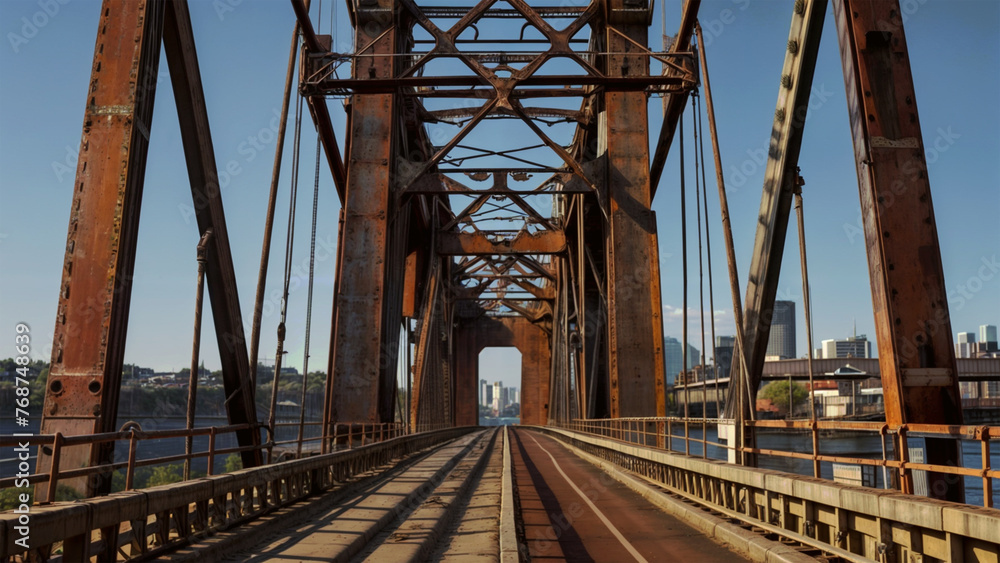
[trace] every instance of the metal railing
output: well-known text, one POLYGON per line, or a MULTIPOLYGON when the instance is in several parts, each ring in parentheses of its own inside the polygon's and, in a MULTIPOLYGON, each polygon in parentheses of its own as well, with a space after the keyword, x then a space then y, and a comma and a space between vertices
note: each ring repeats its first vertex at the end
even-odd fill
MULTIPOLYGON (((889 478, 889 471, 895 478, 916 470, 981 479, 983 492, 983 507, 994 507, 994 479, 1000 479, 1000 467, 994 468, 991 464, 991 442, 1000 440, 1000 426, 962 426, 918 424, 889 425, 883 422, 786 420, 757 420, 744 423, 750 428, 790 430, 809 435, 812 450, 798 451, 756 447, 741 447, 740 451, 752 454, 810 461, 813 467, 813 477, 822 478, 821 463, 836 463, 880 467, 883 471, 883 482, 887 487, 890 482, 899 480, 889 478), (901 448, 897 455, 889 456, 894 437, 906 445, 908 438, 949 438, 978 442, 982 467, 968 467, 922 463, 910 460, 908 448, 901 448), (855 432, 878 436, 882 445, 880 458, 870 458, 821 452, 821 435, 839 431, 855 432)), ((726 419, 688 419, 673 417, 636 417, 611 419, 576 419, 566 423, 553 423, 553 426, 604 437, 626 443, 674 451, 675 440, 684 443, 683 453, 691 455, 691 443, 701 444, 699 457, 708 458, 709 445, 728 452, 736 449, 730 444, 708 439, 707 428, 712 427, 735 427, 734 421, 726 419), (700 436, 691 436, 692 427, 701 429, 700 436), (675 429, 683 429, 683 434, 675 435, 675 429)))
MULTIPOLYGON (((884 563, 907 561, 976 561, 996 563, 1000 560, 1000 510, 960 504, 808 477, 796 478, 783 471, 730 464, 720 460, 678 455, 649 445, 625 444, 617 439, 551 426, 534 428, 572 446, 577 454, 596 464, 643 497, 685 521, 708 536, 728 544, 737 553, 756 560, 799 560, 804 555, 827 555, 839 560, 862 563, 875 560, 884 563), (707 508, 712 512, 691 511, 692 504, 707 508)), ((643 421, 634 419, 617 427, 627 437, 627 428, 643 421)))
MULTIPOLYGON (((24 538, 14 530, 23 514, 8 511, 0 514, 0 560, 7 561, 16 555, 26 560, 43 561, 57 558, 61 549, 61 561, 148 559, 204 537, 222 532, 317 493, 345 483, 359 475, 468 432, 472 427, 457 428, 399 436, 370 424, 350 429, 358 440, 381 436, 383 440, 360 447, 180 482, 72 502, 59 502, 30 511, 31 530, 28 548, 15 541, 24 538)), ((35 443, 55 443, 43 436, 34 438, 35 443)), ((112 433, 100 439, 120 439, 120 433, 112 433)), ((185 436, 181 431, 173 431, 170 436, 185 436)), ((56 472, 64 478, 71 471, 56 472)), ((81 437, 60 439, 68 442, 81 437)))
MULTIPOLYGON (((114 472, 124 470, 124 491, 134 490, 136 470, 142 468, 177 463, 190 464, 193 460, 206 459, 206 476, 217 475, 216 456, 236 454, 257 449, 264 451, 278 447, 296 445, 296 451, 280 451, 275 462, 302 456, 304 443, 322 442, 326 449, 323 453, 368 445, 402 436, 407 433, 405 423, 335 423, 330 425, 328 434, 307 438, 277 441, 269 435, 267 424, 250 424, 204 427, 190 429, 144 430, 137 424, 129 422, 116 432, 69 436, 58 433, 19 437, 6 435, 0 436, 0 448, 18 448, 22 446, 45 448, 51 452, 51 464, 47 471, 33 473, 24 477, 0 477, 0 489, 12 488, 19 482, 32 485, 47 483, 45 498, 35 499, 36 504, 49 504, 55 501, 59 483, 74 479, 109 478, 114 472), (115 450, 128 452, 125 460, 87 467, 60 468, 61 453, 68 447, 88 446, 115 443, 115 450), (190 452, 144 458, 138 455, 142 446, 156 441, 172 439, 207 437, 207 446, 190 452), (258 446, 219 447, 219 437, 230 435, 235 439, 235 433, 249 429, 264 432, 269 438, 258 446)), ((419 433, 439 429, 444 425, 427 425, 418 428, 419 433)), ((276 424, 275 427, 300 427, 298 422, 276 424)), ((305 450, 306 454, 321 453, 319 448, 305 450)), ((306 422, 311 426, 322 426, 321 422, 306 422)))

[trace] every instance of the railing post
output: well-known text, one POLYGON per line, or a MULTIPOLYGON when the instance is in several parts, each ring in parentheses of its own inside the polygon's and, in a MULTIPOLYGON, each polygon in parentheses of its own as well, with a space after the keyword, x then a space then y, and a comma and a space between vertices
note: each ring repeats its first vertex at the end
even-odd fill
POLYGON ((979 430, 982 452, 983 484, 983 491, 984 507, 993 508, 993 487, 992 478, 986 473, 991 470, 990 426, 982 426, 979 430))
POLYGON ((905 424, 899 427, 897 437, 897 450, 896 455, 901 464, 899 472, 899 490, 905 494, 914 494, 914 487, 912 473, 906 466, 909 460, 907 433, 907 428, 905 424))
POLYGON ((209 453, 207 463, 207 475, 214 475, 215 440, 216 436, 216 430, 214 426, 209 428, 209 440, 208 451, 209 453))
POLYGON ((686 416, 684 419, 684 434, 685 454, 690 456, 690 451, 689 428, 689 420, 686 416))
POLYGON ((667 421, 667 450, 672 452, 672 419, 668 418, 667 421))
POLYGON ((888 431, 888 424, 883 424, 879 430, 882 453, 882 463, 883 483, 883 487, 887 489, 891 487, 888 471, 887 462, 886 438, 888 431))
POLYGON ((126 469, 126 481, 125 490, 133 490, 134 469, 135 465, 137 444, 137 440, 135 428, 132 428, 130 432, 128 461, 126 469))
POLYGON ((810 425, 811 430, 813 463, 814 478, 821 478, 821 464, 818 458, 819 454, 818 424, 814 417, 810 425))
POLYGON ((49 482, 46 496, 45 505, 54 502, 56 490, 58 483, 59 468, 61 449, 63 440, 63 436, 61 432, 57 432, 54 437, 53 444, 53 449, 49 475, 49 482))

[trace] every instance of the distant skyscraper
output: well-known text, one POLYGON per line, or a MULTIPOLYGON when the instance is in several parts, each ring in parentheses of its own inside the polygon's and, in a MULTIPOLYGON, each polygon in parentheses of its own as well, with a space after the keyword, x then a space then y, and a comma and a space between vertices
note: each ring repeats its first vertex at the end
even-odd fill
POLYGON ((488 399, 488 395, 489 387, 485 379, 480 379, 480 390, 479 405, 488 405, 490 401, 488 399))
POLYGON ((774 312, 772 316, 770 333, 766 355, 779 357, 783 359, 794 359, 796 355, 795 305, 794 301, 775 301, 774 312))
MULTIPOLYGON (((674 337, 665 337, 664 342, 664 356, 666 375, 666 380, 670 385, 675 381, 676 377, 682 370, 682 343, 674 337)), ((688 348, 687 368, 689 369, 700 363, 700 351, 689 343, 688 348)))
POLYGON ((985 353, 989 353, 998 351, 998 333, 997 326, 993 325, 981 325, 979 328, 979 343, 977 347, 978 352, 985 353))
POLYGON ((975 352, 976 334, 972 332, 963 332, 957 334, 956 353, 956 357, 963 358, 968 358, 973 357, 973 353, 975 352))
POLYGON ((727 378, 730 374, 735 346, 735 336, 717 336, 715 344, 714 360, 717 367, 717 378, 727 378))
POLYGON ((871 344, 867 339, 866 335, 856 335, 843 340, 826 340, 822 341, 822 356, 824 359, 857 357, 858 358, 868 358, 872 357, 871 344))
POLYGON ((979 340, 982 342, 998 342, 998 331, 997 326, 993 325, 981 325, 979 328, 980 336, 979 340))
POLYGON ((498 381, 493 383, 493 391, 491 400, 493 411, 494 409, 499 417, 500 412, 505 405, 503 403, 504 390, 502 382, 498 381))

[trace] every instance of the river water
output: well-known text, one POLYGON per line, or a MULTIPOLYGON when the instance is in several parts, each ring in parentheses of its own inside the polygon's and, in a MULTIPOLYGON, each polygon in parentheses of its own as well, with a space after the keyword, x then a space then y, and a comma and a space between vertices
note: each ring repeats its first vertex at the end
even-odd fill
MULTIPOLYGON (((820 441, 820 453, 835 454, 861 458, 882 459, 882 445, 879 436, 850 434, 823 436, 820 441)), ((808 433, 782 431, 762 433, 758 436, 758 448, 804 452, 811 452, 811 441, 808 433)), ((147 459, 184 453, 184 438, 140 442, 137 452, 137 459, 147 459)), ((759 467, 810 476, 812 469, 810 460, 768 456, 760 456, 759 467)), ((144 431, 185 428, 184 417, 138 418, 128 419, 139 423, 144 431)), ((981 453, 979 441, 962 440, 964 467, 981 468, 981 453)), ((966 503, 983 506, 983 488, 981 478, 965 477, 966 503)), ((0 451, 0 475, 7 477, 16 474, 16 461, 13 450, 0 451)), ((17 427, 12 419, 0 417, 0 433, 6 435, 26 431, 17 427)), ((672 431, 676 438, 672 441, 671 450, 684 453, 683 426, 675 426, 672 431)), ((216 449, 237 447, 234 434, 225 434, 216 437, 216 449)), ((196 420, 196 426, 226 425, 225 417, 201 417, 196 420)), ((278 429, 278 441, 296 439, 298 427, 283 427, 278 429)), ((727 450, 709 444, 706 457, 723 460, 727 459, 727 450)), ((123 440, 116 448, 115 461, 126 461, 128 452, 128 442, 123 440)), ((875 468, 873 477, 876 488, 885 488, 885 477, 881 468, 875 468)), ((195 438, 194 451, 206 451, 208 446, 208 436, 195 438)), ((821 463, 822 478, 833 479, 833 466, 829 463, 821 463)), ((192 466, 195 471, 206 471, 207 459, 201 458, 194 461, 192 466)), ((321 428, 317 425, 305 427, 306 438, 318 436, 321 428)), ((1000 467, 1000 448, 995 448, 991 457, 991 467, 1000 467)), ((691 441, 690 455, 702 456, 702 444, 691 441)), ((689 430, 692 438, 701 438, 701 425, 691 424, 689 430)), ((712 442, 718 442, 716 427, 708 426, 707 439, 712 442)), ((220 472, 225 465, 225 455, 216 456, 215 466, 220 472)), ((489 420, 494 424, 514 424, 517 418, 489 420)), ((909 444, 911 448, 922 446, 922 439, 910 437, 909 444)), ((994 506, 1000 506, 1000 487, 995 487, 994 506)), ((37 434, 39 424, 37 420, 26 430, 37 434)), ((30 464, 34 472, 34 451, 30 464)), ((286 422, 298 422, 296 417, 286 422)), ((119 426, 126 421, 120 419, 119 426)))

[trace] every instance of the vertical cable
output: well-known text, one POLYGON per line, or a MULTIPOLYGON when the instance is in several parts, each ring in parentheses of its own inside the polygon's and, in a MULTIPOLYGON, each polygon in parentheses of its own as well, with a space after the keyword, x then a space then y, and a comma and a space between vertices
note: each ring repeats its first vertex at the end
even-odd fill
POLYGON ((277 329, 277 348, 272 383, 268 425, 270 436, 268 450, 268 463, 273 462, 273 450, 276 439, 276 413, 278 389, 284 351, 284 342, 286 331, 287 308, 292 265, 299 168, 299 159, 301 139, 301 129, 303 97, 298 94, 298 102, 296 106, 291 185, 289 200, 289 212, 286 235, 286 248, 284 270, 284 280, 279 323, 277 329))
MULTIPOLYGON (((706 366, 707 350, 705 346, 704 284, 701 209, 701 182, 699 176, 700 165, 699 158, 698 114, 697 109, 698 93, 695 89, 692 93, 692 122, 694 155, 695 167, 694 171, 696 200, 696 211, 698 246, 699 286, 700 329, 702 353, 701 361, 702 373, 702 419, 706 418, 707 398, 707 375, 706 366)), ((703 421, 703 432, 702 439, 705 439, 705 427, 703 421)), ((702 452, 704 458, 706 454, 704 446, 702 452)))
MULTIPOLYGON (((714 318, 714 296, 712 266, 712 258, 708 212, 707 187, 704 142, 705 137, 702 119, 702 109, 700 97, 696 97, 695 102, 698 108, 697 112, 699 123, 699 128, 702 132, 700 147, 702 183, 702 197, 705 223, 706 227, 705 231, 709 294, 711 339, 713 354, 713 366, 716 408, 716 418, 720 418, 720 404, 718 361, 716 354, 716 334, 714 318)), ((699 50, 703 47, 699 40, 698 46, 699 50)))
POLYGON ((680 191, 682 258, 682 361, 681 372, 683 379, 685 404, 684 408, 685 444, 685 453, 690 454, 688 435, 689 402, 689 383, 687 377, 688 349, 688 282, 687 257, 686 208, 685 160, 684 151, 685 140, 684 133, 684 120, 682 111, 679 121, 680 181, 680 191))
POLYGON ((304 341, 303 364, 303 374, 300 405, 300 417, 298 435, 297 455, 301 455, 302 442, 304 437, 304 430, 308 377, 311 325, 311 319, 314 284, 316 238, 318 210, 318 202, 320 177, 321 137, 317 135, 313 200, 310 242, 310 256, 304 341))

